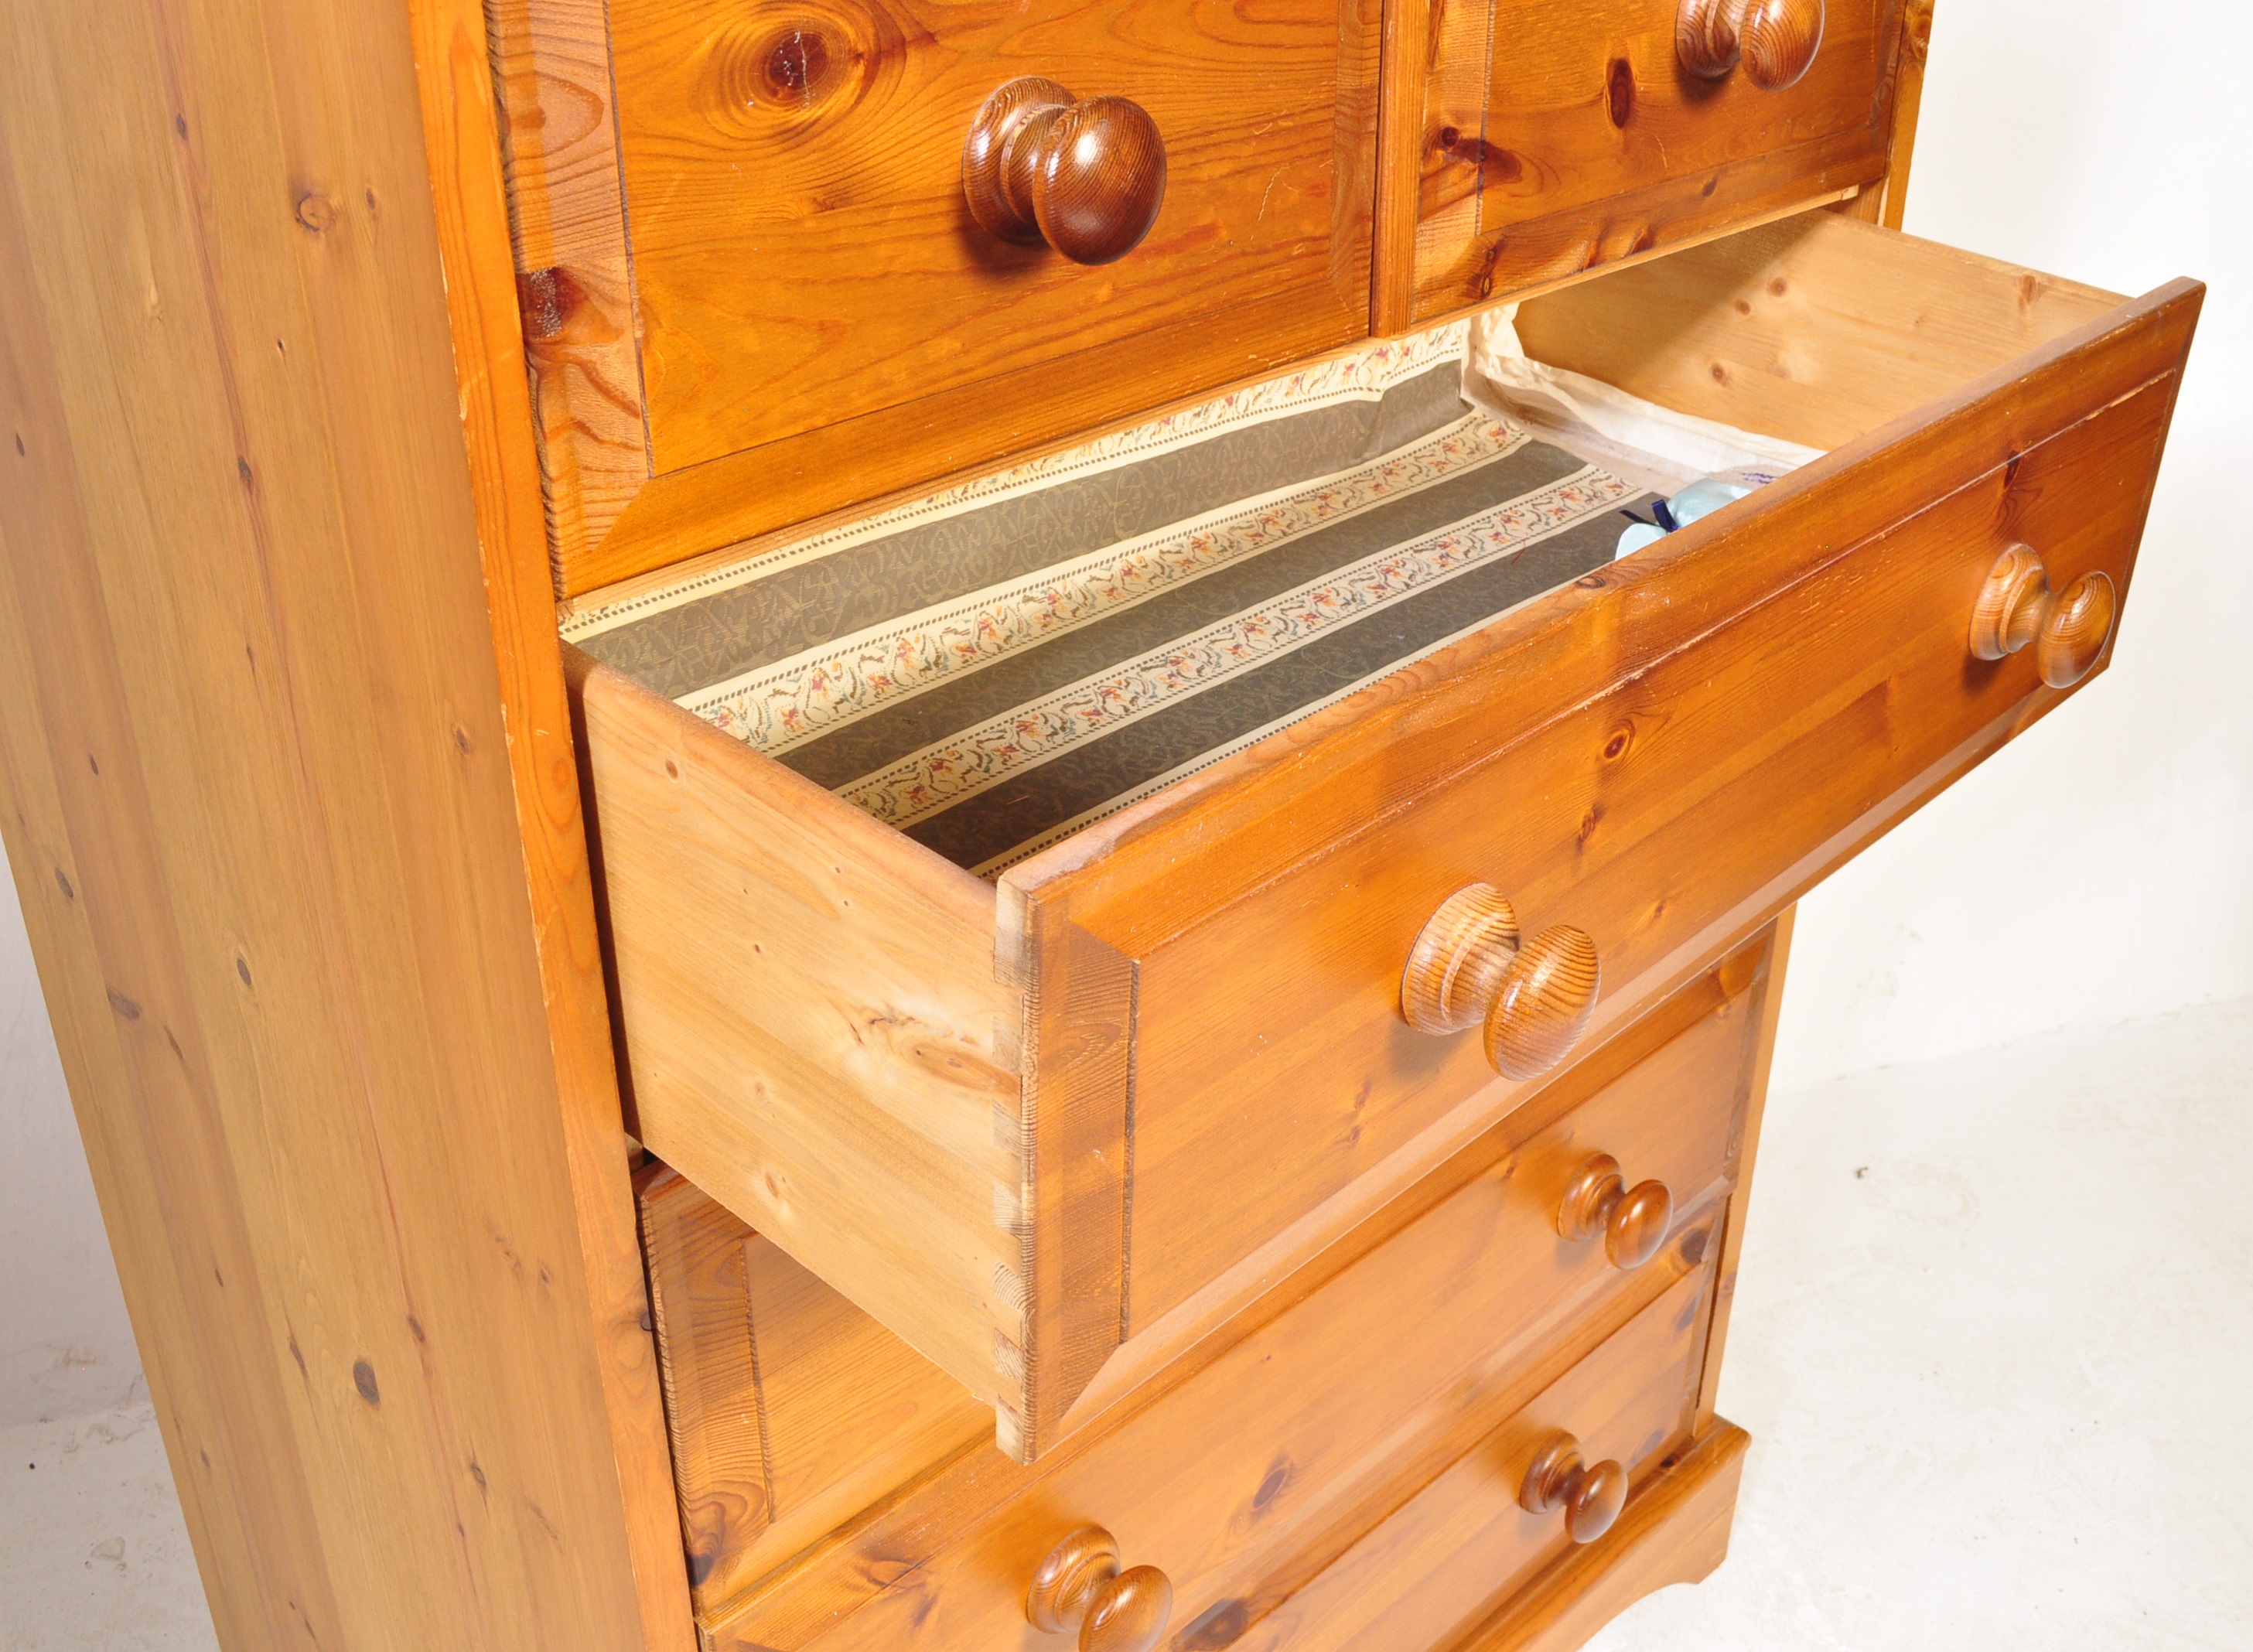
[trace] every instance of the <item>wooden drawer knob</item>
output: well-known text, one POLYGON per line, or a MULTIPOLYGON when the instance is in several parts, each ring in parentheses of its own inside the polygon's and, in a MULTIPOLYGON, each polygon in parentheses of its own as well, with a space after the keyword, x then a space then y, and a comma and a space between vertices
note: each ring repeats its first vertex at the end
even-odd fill
POLYGON ((1483 1022, 1485 1051, 1490 1064, 1505 1077, 1527 1080, 1556 1067, 1584 1034, 1593 1015, 1600 988, 1600 965, 1594 942, 1583 931, 1559 925, 1521 941, 1514 910, 1494 886, 1480 883, 1461 889, 1444 902, 1415 939, 1401 982, 1403 1018, 1420 1031, 1443 1035, 1483 1022))
POLYGON ((1971 650, 1977 658, 1995 661, 2033 644, 2038 672, 2045 683, 2058 689, 2069 687, 2088 674, 2109 639, 2117 613, 2117 591, 2110 577, 2099 570, 2082 575, 2060 593, 2052 591, 2045 565, 2033 548, 2018 543, 2006 549, 1990 569, 1974 607, 1971 627, 1971 650))
POLYGON ((1576 1545, 1592 1543, 1609 1530, 1624 1506, 1629 1488, 1628 1474, 1617 1461, 1605 1460, 1588 1467, 1583 1461, 1579 1442, 1570 1434, 1559 1432, 1551 1436, 1536 1453, 1522 1481, 1519 1502, 1529 1513, 1544 1514, 1563 1507, 1568 1536, 1576 1545))
POLYGON ((1164 199, 1167 154, 1154 120, 1140 105, 1122 97, 1105 96, 1079 101, 1056 81, 1036 76, 1008 81, 987 99, 973 124, 963 154, 964 186, 971 212, 980 225, 1001 240, 1029 244, 1044 241, 1074 262, 1100 266, 1122 257, 1145 239, 1164 199))
POLYGON ((1576 1172, 1559 1205, 1556 1222, 1559 1235, 1568 1241, 1579 1242, 1601 1232, 1608 1261, 1622 1271, 1631 1271, 1649 1262, 1663 1247, 1671 1224, 1672 1199, 1665 1184, 1653 1179, 1628 1188, 1615 1158, 1601 1153, 1589 1158, 1576 1172))
POLYGON ((1161 1638, 1172 1608, 1172 1587, 1164 1572, 1148 1565, 1121 1571, 1119 1547, 1110 1533, 1098 1525, 1071 1532, 1053 1549, 1035 1573, 1027 1597, 1027 1616, 1035 1628, 1054 1634, 1078 1629, 1079 1652, 1151 1652, 1161 1638))
POLYGON ((1705 79, 1723 79, 1741 63, 1749 79, 1762 90, 1775 91, 1790 87, 1804 76, 1818 56, 1826 22, 1824 0, 1682 0, 1676 24, 1678 60, 1689 73, 1705 79))

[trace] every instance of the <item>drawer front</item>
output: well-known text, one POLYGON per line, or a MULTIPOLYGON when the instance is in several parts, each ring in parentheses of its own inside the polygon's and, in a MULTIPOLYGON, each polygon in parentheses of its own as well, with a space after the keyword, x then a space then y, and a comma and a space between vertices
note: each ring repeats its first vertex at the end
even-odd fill
POLYGON ((513 81, 517 189, 527 230, 528 313, 566 582, 574 592, 1099 426, 1357 338, 1367 332, 1378 14, 1375 0, 1289 0, 1233 10, 1180 0, 1040 0, 1005 6, 935 0, 519 0, 501 8, 504 50, 515 37, 528 70, 513 81), (1144 111, 1164 152, 1162 199, 1146 236, 1113 262, 1083 264, 1043 240, 1071 215, 1124 223, 1149 171, 1112 162, 1149 137, 1113 104, 1060 147, 1059 166, 1099 137, 1111 146, 1082 184, 1058 183, 1050 227, 1010 240, 980 226, 966 192, 966 144, 990 96, 1022 77, 1042 77, 1078 101, 1124 98, 1144 111), (600 117, 615 154, 595 153, 589 129, 600 117))
POLYGON ((1602 986, 1580 1047, 1596 1049, 1866 842, 2060 701, 2032 647, 1991 661, 1972 653, 1971 616, 2005 547, 2036 546, 2055 585, 2103 573, 2124 599, 2200 295, 2185 282, 2131 303, 1819 213, 1569 289, 1526 306, 1520 326, 1560 366, 1639 345, 1685 411, 1726 418, 1740 401, 1789 415, 1731 422, 1842 447, 1633 559, 1577 581, 1047 848, 987 884, 674 705, 600 669, 584 680, 584 729, 640 1138, 654 1151, 994 1409, 1003 1448, 1029 1463, 1092 1421, 1211 1329, 1521 1103, 1538 1063, 1491 1066, 1477 1036, 1419 1032, 1403 1021, 1400 986, 1412 944, 1452 892, 1485 882, 1513 901, 1528 938, 1569 927, 1591 938, 1602 986))
POLYGON ((1040 893, 1140 964, 1131 1251, 1136 1329, 1183 1304, 1241 1258, 1460 1115, 1509 1105, 1476 1032, 1435 1038, 1403 1022, 1399 985, 1412 942, 1451 892, 1483 881, 1511 899, 1527 935, 1570 925, 1593 938, 1602 983, 1590 1038, 1630 1019, 1652 990, 1782 907, 1844 858, 2059 701, 2027 650, 1992 662, 1971 655, 1969 624, 1990 568, 2014 540, 2040 547, 2055 585, 2102 571, 2124 597, 2197 299, 2189 292, 2143 303, 1958 399, 1847 447, 1636 558, 1536 603, 1457 652, 1399 675, 1329 726, 1283 736, 1200 797, 1117 823, 1102 855, 1082 845, 1040 893))
MULTIPOLYGON (((1772 85, 1803 59, 1803 35, 1779 34, 1782 49, 1751 52, 1732 68, 1720 58, 1693 72, 1677 32, 1686 0, 1491 0, 1433 8, 1418 134, 1389 136, 1388 144, 1414 144, 1418 179, 1412 307, 1399 319, 1423 320, 1875 181, 1886 171, 1894 73, 1907 8, 1901 0, 1800 0, 1782 10, 1823 15, 1812 59, 1789 84, 1772 85)), ((1735 0, 1710 0, 1709 10, 1729 13, 1735 0)))
POLYGON ((1573 1548, 1560 1512, 1530 1512, 1520 1497, 1535 1458, 1561 1434, 1571 1437, 1584 1464, 1617 1463, 1638 1493, 1687 1453, 1704 1347, 1704 1280, 1685 1278, 1444 1473, 1316 1578, 1237 1636, 1224 1635, 1256 1610, 1258 1602, 1228 1602, 1181 1637, 1183 1648, 1231 1647, 1238 1652, 1332 1652, 1361 1646, 1409 1649, 1448 1647, 1542 1569, 1573 1548))
MULTIPOLYGON (((1663 1297, 1670 1326, 1705 1300, 1754 1054, 1753 983, 1739 979, 1738 989, 1655 1052, 1567 1112, 1473 1147, 1441 1175, 1436 1202, 1391 1237, 1161 1394, 1026 1471, 974 1466, 875 1523, 817 1568, 826 1579, 786 1580, 709 1624, 717 1648, 991 1648, 1025 1635, 1024 1587, 1048 1550, 1076 1526, 1099 1524, 1115 1535, 1131 1565, 1157 1565, 1174 1585, 1176 1626, 1255 1597, 1273 1600, 1351 1539, 1370 1511, 1389 1508, 1516 1410, 1604 1332, 1663 1297), (1602 1238, 1559 1237, 1557 1211, 1583 1166, 1596 1154, 1610 1154, 1629 1181, 1664 1183, 1677 1211, 1663 1249, 1636 1267, 1615 1265, 1602 1238), (1010 1478, 990 1512, 963 1517, 972 1483, 1005 1471, 1010 1478), (853 1583, 897 1575, 901 1556, 919 1556, 904 1577, 861 1602, 851 1599, 853 1583)), ((1670 1433, 1696 1384, 1667 1353, 1670 1433)), ((1637 1423, 1636 1452, 1653 1427, 1637 1423)))

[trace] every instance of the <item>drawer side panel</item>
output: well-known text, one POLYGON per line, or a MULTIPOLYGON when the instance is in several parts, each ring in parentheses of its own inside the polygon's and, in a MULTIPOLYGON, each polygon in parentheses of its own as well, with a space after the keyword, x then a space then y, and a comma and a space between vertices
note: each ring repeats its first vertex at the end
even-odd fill
POLYGON ((597 667, 585 677, 583 708, 622 1022, 642 1140, 657 1154, 992 1405, 1022 1405, 1022 1377, 997 1349, 1024 1339, 1023 1290, 1013 1233, 1019 1185, 1018 994, 994 980, 992 890, 618 674, 597 667))

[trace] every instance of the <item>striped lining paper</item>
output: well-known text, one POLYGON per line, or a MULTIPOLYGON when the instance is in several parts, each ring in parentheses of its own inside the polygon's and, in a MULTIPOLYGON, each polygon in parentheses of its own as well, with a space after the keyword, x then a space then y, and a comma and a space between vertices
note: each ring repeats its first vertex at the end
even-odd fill
POLYGON ((579 646, 962 866, 990 878, 1024 857, 1482 626, 1501 612, 1611 560, 1625 508, 1648 497, 1632 484, 1465 402, 1460 393, 1465 329, 1460 324, 1367 350, 673 584, 587 603, 563 627, 579 646))

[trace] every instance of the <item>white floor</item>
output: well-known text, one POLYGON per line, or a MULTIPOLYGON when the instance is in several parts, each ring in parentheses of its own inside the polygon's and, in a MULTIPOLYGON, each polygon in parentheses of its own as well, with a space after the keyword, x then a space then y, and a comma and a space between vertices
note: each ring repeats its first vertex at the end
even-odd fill
POLYGON ((0 1428, 0 1652, 210 1652, 217 1646, 152 1406, 143 1401, 92 1416, 0 1428))
POLYGON ((1719 1408, 1754 1433, 1729 1560, 1702 1586, 1666 1590, 1631 1610, 1593 1645, 1601 1652, 1825 1649, 2070 1652, 2253 1648, 2253 1003, 2241 1002, 2118 1027, 2074 1031, 1942 1063, 1895 1068, 1773 1098, 1763 1136, 1719 1408))
MULTIPOLYGON (((1601 1652, 1816 1649, 2131 1652, 2136 1649, 2253 1649, 2253 1002, 2239 1002, 1777 1095, 1768 1112, 1721 1405, 1755 1434, 1730 1561, 1705 1585, 1648 1599, 1599 1638, 1601 1652)), ((0 1652, 207 1652, 213 1643, 150 1410, 143 1406, 0 1433, 0 1652)))

